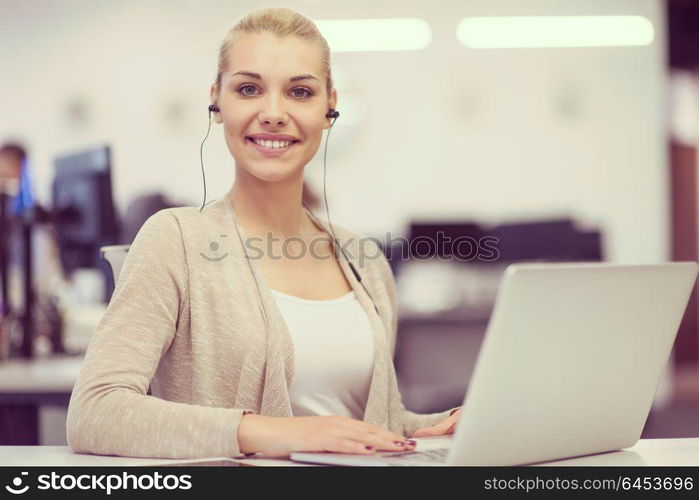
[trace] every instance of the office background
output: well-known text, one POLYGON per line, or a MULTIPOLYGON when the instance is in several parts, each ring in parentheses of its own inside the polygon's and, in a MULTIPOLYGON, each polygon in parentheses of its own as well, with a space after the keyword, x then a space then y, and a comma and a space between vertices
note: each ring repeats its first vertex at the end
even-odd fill
MULTIPOLYGON (((371 237, 427 234, 446 227, 464 234, 499 234, 511 253, 500 263, 395 262, 402 313, 396 362, 407 406, 418 411, 432 411, 460 402, 480 343, 501 271, 508 261, 584 259, 631 263, 697 259, 697 221, 696 152, 699 142, 699 56, 690 49, 699 32, 699 7, 693 1, 631 0, 363 1, 302 0, 267 4, 294 8, 314 19, 416 18, 426 22, 432 32, 424 49, 333 52, 332 64, 341 116, 332 130, 328 150, 328 195, 335 222, 371 237), (456 37, 460 20, 479 16, 642 16, 653 25, 652 41, 635 45, 480 49, 468 48, 456 37), (517 228, 542 235, 540 248, 527 248, 517 228), (573 234, 571 242, 557 254, 551 249, 573 234)), ((0 64, 4 91, 0 97, 0 142, 15 140, 26 146, 35 199, 50 207, 56 157, 109 144, 114 204, 121 220, 135 199, 157 192, 173 204, 198 205, 202 199, 199 144, 206 130, 209 87, 215 75, 218 44, 236 18, 262 4, 208 0, 88 1, 0 1, 0 64)), ((699 436, 699 320, 694 296, 646 430, 646 437, 699 436)), ((82 272, 70 279, 79 297, 67 312, 64 335, 79 352, 101 310, 97 291, 102 274, 82 272)), ((234 180, 234 167, 219 126, 213 128, 205 150, 209 199, 223 195, 234 180)), ((53 403, 37 413, 40 443, 61 444, 62 406, 53 403)), ((322 188, 322 147, 307 169, 308 186, 318 194, 322 188)), ((0 440, 9 445, 24 435, 15 422, 0 440)), ((18 363, 18 356, 0 363, 18 363)))

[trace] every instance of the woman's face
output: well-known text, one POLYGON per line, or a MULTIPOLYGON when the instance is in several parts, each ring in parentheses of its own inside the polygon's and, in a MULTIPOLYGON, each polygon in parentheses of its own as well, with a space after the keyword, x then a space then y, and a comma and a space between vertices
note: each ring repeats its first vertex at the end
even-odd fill
POLYGON ((224 124, 225 140, 238 168, 263 181, 280 181, 302 176, 304 166, 313 158, 319 147, 323 130, 329 128, 331 119, 325 117, 329 107, 335 108, 337 92, 333 88, 331 97, 327 95, 325 78, 322 68, 321 49, 311 42, 293 36, 280 38, 270 33, 246 34, 234 42, 228 56, 228 69, 222 74, 220 92, 212 85, 212 101, 219 106, 221 112, 215 114, 216 122, 224 124), (290 136, 294 142, 278 150, 256 145, 251 137, 261 134, 290 136))

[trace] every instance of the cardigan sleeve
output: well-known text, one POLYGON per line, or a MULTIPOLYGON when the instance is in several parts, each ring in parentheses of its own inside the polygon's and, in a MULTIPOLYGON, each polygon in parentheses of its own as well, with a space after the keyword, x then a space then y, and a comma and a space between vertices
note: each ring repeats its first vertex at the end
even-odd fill
POLYGON ((187 264, 180 226, 174 214, 165 209, 148 218, 130 248, 113 295, 106 311, 91 339, 69 403, 66 426, 68 446, 75 452, 137 457, 174 458, 230 457, 241 455, 237 438, 238 425, 245 409, 211 407, 163 400, 146 393, 161 357, 168 349, 176 331, 181 309, 188 306, 187 264))
MULTIPOLYGON (((421 428, 434 425, 446 418, 454 411, 461 407, 455 407, 445 411, 435 413, 423 414, 416 413, 406 409, 401 400, 400 405, 400 419, 403 429, 403 434, 407 437, 412 437, 415 431, 421 428)), ((389 330, 390 340, 389 338, 391 356, 395 356, 395 348, 397 336, 397 297, 395 279, 389 264, 385 256, 381 255, 380 263, 381 273, 388 294, 391 312, 391 322, 389 330)), ((397 384, 394 364, 392 361, 391 366, 392 372, 390 375, 392 380, 397 384)))

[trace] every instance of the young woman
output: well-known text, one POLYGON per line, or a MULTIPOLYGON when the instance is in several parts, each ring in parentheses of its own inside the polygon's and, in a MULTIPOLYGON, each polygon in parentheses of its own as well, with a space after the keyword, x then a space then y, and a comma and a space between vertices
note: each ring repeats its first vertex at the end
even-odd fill
POLYGON ((331 227, 302 206, 303 169, 317 152, 324 130, 329 129, 338 97, 331 78, 328 44, 311 21, 290 9, 270 8, 248 14, 228 33, 220 49, 217 77, 210 94, 215 121, 223 126, 226 143, 235 161, 236 179, 227 195, 201 208, 186 207, 162 210, 146 221, 131 247, 107 311, 92 339, 68 409, 67 440, 73 451, 147 457, 237 456, 259 452, 269 456, 286 456, 295 451, 328 451, 369 454, 379 450, 407 450, 415 446, 407 437, 452 433, 459 409, 426 415, 413 414, 402 406, 392 360, 396 331, 395 284, 389 265, 377 246, 338 226, 331 227), (338 245, 331 244, 332 228, 338 245))

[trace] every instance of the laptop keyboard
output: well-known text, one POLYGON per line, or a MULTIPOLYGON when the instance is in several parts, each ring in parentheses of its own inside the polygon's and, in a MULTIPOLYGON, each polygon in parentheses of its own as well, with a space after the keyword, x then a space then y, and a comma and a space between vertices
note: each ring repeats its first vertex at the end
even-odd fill
POLYGON ((385 458, 390 458, 390 462, 399 465, 408 465, 421 463, 424 464, 445 464, 448 454, 449 448, 440 448, 431 450, 407 452, 408 453, 392 454, 385 458))

